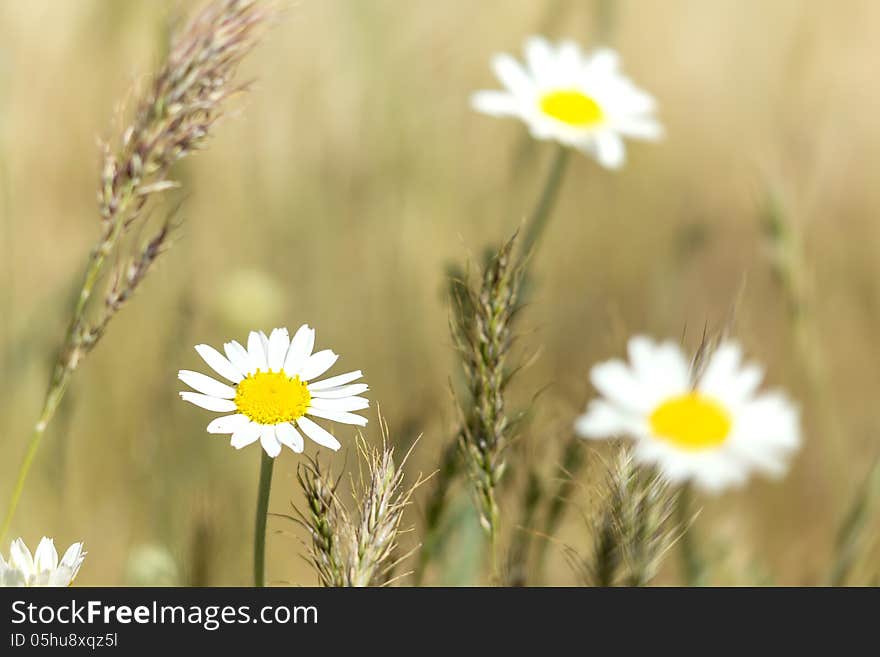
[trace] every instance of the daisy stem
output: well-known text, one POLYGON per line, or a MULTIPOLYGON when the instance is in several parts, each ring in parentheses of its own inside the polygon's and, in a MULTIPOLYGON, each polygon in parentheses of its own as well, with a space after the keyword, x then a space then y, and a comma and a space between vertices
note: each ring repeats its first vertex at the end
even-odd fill
POLYGON ((561 185, 569 157, 569 148, 559 145, 537 204, 529 218, 521 245, 521 253, 525 256, 531 255, 546 228, 561 185))
POLYGON ((696 515, 693 509, 693 491, 690 483, 682 486, 677 501, 677 511, 679 525, 682 529, 681 544, 681 563, 686 585, 690 587, 704 586, 706 582, 707 569, 706 564, 700 552, 693 526, 696 515))
POLYGON ((274 463, 274 459, 261 449, 262 456, 259 482, 255 523, 254 550, 254 587, 265 587, 265 542, 269 500, 274 463))

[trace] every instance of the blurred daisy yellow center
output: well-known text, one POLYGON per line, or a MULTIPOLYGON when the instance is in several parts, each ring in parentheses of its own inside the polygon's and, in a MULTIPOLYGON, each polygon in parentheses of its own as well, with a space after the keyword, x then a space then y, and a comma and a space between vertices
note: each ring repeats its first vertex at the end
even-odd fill
POLYGON ((297 376, 291 378, 283 372, 262 372, 258 370, 238 383, 234 401, 239 411, 255 422, 266 425, 288 422, 298 419, 306 413, 311 400, 311 395, 305 383, 297 376))
POLYGON ((726 440, 731 431, 732 423, 729 413, 717 402, 697 393, 693 392, 687 394, 671 398, 659 405, 650 415, 649 422, 653 433, 681 448, 697 450, 719 446, 726 440))
POLYGON ((558 90, 544 94, 540 100, 540 108, 543 113, 563 123, 578 127, 585 127, 600 123, 604 116, 601 107, 594 99, 579 91, 573 90, 558 90))

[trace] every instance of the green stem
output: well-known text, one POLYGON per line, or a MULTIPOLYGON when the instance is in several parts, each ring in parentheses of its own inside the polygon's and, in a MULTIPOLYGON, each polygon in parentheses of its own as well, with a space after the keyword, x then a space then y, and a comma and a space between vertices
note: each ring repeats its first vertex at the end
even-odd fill
POLYGON ((266 528, 269 500, 274 463, 274 459, 262 449, 262 453, 255 524, 254 547, 254 587, 265 587, 265 554, 266 528))
POLYGON ((532 213, 525 228, 524 238, 521 244, 521 251, 524 256, 529 256, 536 246, 545 230, 559 191, 569 157, 569 149, 563 145, 559 145, 537 204, 532 213))
POLYGON ((704 586, 706 582, 706 564, 699 550, 693 524, 695 514, 692 509, 692 500, 693 492, 690 484, 685 484, 681 489, 677 501, 677 510, 679 526, 683 528, 683 533, 681 537, 681 559, 684 578, 687 586, 691 587, 704 586))
POLYGON ((503 586, 502 575, 499 562, 499 547, 497 517, 493 521, 489 532, 490 542, 489 540, 490 559, 492 583, 493 586, 503 586))

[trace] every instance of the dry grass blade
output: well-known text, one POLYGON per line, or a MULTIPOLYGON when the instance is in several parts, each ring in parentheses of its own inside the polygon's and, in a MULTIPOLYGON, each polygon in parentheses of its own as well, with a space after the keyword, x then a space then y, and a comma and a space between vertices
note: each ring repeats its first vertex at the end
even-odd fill
POLYGON ((880 458, 874 464, 854 499, 838 530, 835 547, 834 561, 829 583, 833 586, 845 585, 850 574, 863 554, 866 541, 866 531, 872 521, 874 511, 880 499, 880 458))

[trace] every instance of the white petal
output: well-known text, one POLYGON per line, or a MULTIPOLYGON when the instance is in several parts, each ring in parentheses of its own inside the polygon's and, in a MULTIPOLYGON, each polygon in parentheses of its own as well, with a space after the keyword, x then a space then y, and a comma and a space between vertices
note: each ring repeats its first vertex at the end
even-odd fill
POLYGON ((224 416, 214 419, 207 427, 207 432, 214 434, 231 434, 243 428, 252 421, 244 414, 235 414, 233 415, 224 416))
POLYGON ((689 362, 679 346, 672 342, 656 343, 652 340, 643 336, 635 336, 628 341, 628 352, 634 376, 652 405, 663 399, 689 391, 692 386, 689 362))
POLYGON ((37 572, 50 571, 58 567, 58 555, 53 540, 47 537, 43 537, 34 553, 34 567, 37 572))
POLYGON ((520 64, 511 56, 505 54, 495 55, 492 61, 492 67, 495 73, 501 81, 512 93, 518 97, 522 97, 530 95, 534 89, 534 84, 520 64))
POLYGON ((281 450, 281 445, 276 436, 275 425, 264 425, 262 428, 260 438, 261 444, 266 453, 273 458, 277 457, 281 450))
POLYGON ((557 50, 557 64, 559 74, 569 78, 576 76, 581 70, 584 59, 579 45, 575 42, 571 40, 565 40, 560 43, 557 50))
POLYGON ((240 449, 251 444, 260 438, 262 429, 261 425, 251 422, 235 432, 231 438, 230 444, 237 449, 240 449))
POLYGON ((295 452, 301 454, 304 450, 304 440, 300 433, 289 423, 283 423, 275 426, 276 436, 280 443, 287 446, 295 452))
POLYGON ((255 331, 251 331, 248 338, 247 350, 251 361, 259 371, 266 372, 268 369, 265 345, 263 340, 264 336, 260 333, 255 331))
POLYGON ((237 409, 236 404, 230 400, 217 398, 197 393, 188 392, 184 391, 179 393, 181 398, 191 403, 204 409, 219 412, 229 412, 237 409))
POLYGON ((71 545, 65 552, 61 560, 60 565, 71 570, 71 580, 77 575, 81 565, 86 555, 83 551, 83 542, 79 542, 71 545))
POLYGON ((594 366, 590 373, 590 380, 603 397, 621 409, 634 414, 650 412, 654 407, 656 399, 656 394, 647 388, 621 360, 611 360, 594 366))
POLYGON ((533 77, 536 81, 539 81, 553 75, 555 62, 554 54, 551 46, 547 40, 540 36, 532 36, 527 39, 525 47, 526 60, 533 77))
POLYGON ((345 424, 364 426, 368 424, 367 418, 351 413, 338 411, 326 410, 314 408, 308 408, 307 414, 318 417, 345 424))
POLYGON ((23 572, 26 577, 34 574, 34 564, 32 556, 28 548, 20 537, 12 542, 10 549, 10 557, 9 562, 10 566, 23 572))
POLYGON ((613 121, 613 126, 615 130, 628 137, 650 141, 656 141, 660 139, 664 136, 664 130, 661 124, 657 121, 651 118, 636 118, 628 117, 626 118, 618 118, 613 121))
POLYGON ((578 418, 575 423, 575 430, 578 435, 586 438, 599 439, 620 437, 621 435, 630 433, 633 425, 633 419, 622 410, 603 400, 596 399, 590 402, 586 413, 578 418))
POLYGON ((327 389, 321 389, 315 390, 312 385, 308 387, 314 398, 332 399, 358 395, 369 390, 368 384, 362 383, 360 384, 345 385, 327 389))
POLYGON ((311 392, 320 391, 324 391, 341 386, 362 377, 363 375, 361 370, 359 370, 335 376, 325 380, 311 383, 307 386, 311 392))
POLYGON ((615 73, 619 66, 619 56, 614 50, 607 48, 599 48, 594 51, 589 58, 588 67, 590 73, 598 75, 606 75, 615 73))
POLYGON ((744 406, 736 419, 736 449, 744 448, 751 452, 768 450, 787 453, 795 451, 801 444, 799 412, 796 406, 784 395, 778 392, 768 392, 757 397, 744 406))
POLYGON ((521 105, 515 96, 507 92, 499 91, 484 90, 476 92, 472 95, 470 100, 472 108, 477 111, 494 117, 520 116, 521 105))
POLYGON ((655 99, 649 94, 635 86, 632 82, 623 76, 619 76, 603 90, 603 100, 612 107, 615 115, 647 116, 656 110, 657 104, 655 99))
POLYGON ((312 398, 310 406, 318 409, 332 411, 340 411, 344 412, 362 410, 369 407, 369 401, 365 398, 356 396, 337 399, 317 398, 312 398))
POLYGON ((197 391, 209 396, 225 399, 230 399, 234 398, 236 393, 234 389, 207 376, 197 372, 186 370, 180 370, 177 377, 186 384, 197 391))
POLYGON ((315 337, 315 330, 304 324, 297 331, 293 338, 284 362, 284 370, 287 375, 292 377, 298 375, 303 365, 311 354, 314 347, 315 337))
POLYGON ((719 454, 717 458, 707 461, 694 470, 693 479, 695 486, 707 493, 715 495, 726 489, 740 487, 746 482, 748 475, 746 468, 732 459, 723 457, 719 454))
POLYGON ((246 376, 256 371, 256 364, 251 359, 246 349, 239 343, 234 340, 224 345, 224 350, 227 356, 234 367, 240 371, 242 375, 246 376))
POLYGON ((286 328, 275 328, 272 332, 269 338, 268 353, 268 366, 271 371, 278 372, 282 370, 290 344, 290 339, 286 328))
POLYGON ((4 569, 0 569, 0 587, 25 587, 27 584, 25 575, 23 572, 13 568, 4 569))
POLYGON ((612 170, 621 168, 625 162, 625 150, 623 141, 619 135, 611 131, 607 130, 595 134, 596 156, 599 163, 603 166, 612 170))
POLYGON ((69 587, 75 575, 69 567, 62 566, 48 573, 48 577, 44 585, 51 587, 69 587))
POLYGON ((324 374, 338 359, 338 355, 328 349, 317 352, 308 358, 303 365, 299 373, 301 380, 308 381, 324 374))
POLYGON ((239 367, 237 367, 219 352, 211 346, 204 344, 200 344, 195 346, 196 351, 211 368, 218 374, 234 383, 238 383, 243 377, 239 367))
POLYGON ((331 434, 314 422, 305 417, 301 417, 296 421, 299 428, 311 439, 318 444, 329 448, 335 451, 339 449, 342 445, 331 434))

